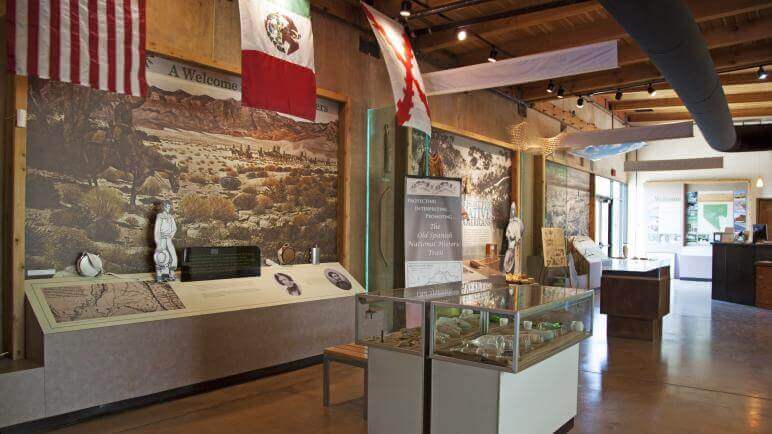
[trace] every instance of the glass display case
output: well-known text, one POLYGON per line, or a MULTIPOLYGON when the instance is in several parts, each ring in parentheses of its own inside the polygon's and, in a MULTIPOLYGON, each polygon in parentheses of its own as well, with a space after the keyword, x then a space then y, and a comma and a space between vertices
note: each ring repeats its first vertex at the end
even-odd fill
POLYGON ((429 314, 430 356, 435 359, 457 362, 512 372, 519 372, 591 336, 594 310, 594 292, 580 289, 531 285, 513 285, 505 288, 494 288, 488 291, 460 295, 456 301, 431 300, 429 314))
POLYGON ((362 345, 415 354, 421 356, 428 356, 428 333, 425 326, 428 322, 429 301, 441 301, 447 303, 459 303, 465 297, 470 297, 475 294, 508 288, 502 276, 493 276, 488 279, 432 285, 411 288, 375 291, 356 295, 356 342, 362 345))

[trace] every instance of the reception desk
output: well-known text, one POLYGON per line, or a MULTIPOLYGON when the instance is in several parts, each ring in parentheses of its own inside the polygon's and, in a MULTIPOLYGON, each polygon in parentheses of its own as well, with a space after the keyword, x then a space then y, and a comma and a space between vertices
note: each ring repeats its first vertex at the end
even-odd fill
POLYGON ((648 340, 660 340, 662 333, 662 318, 669 313, 670 301, 670 279, 669 262, 656 260, 614 259, 604 266, 601 282, 601 296, 600 311, 607 315, 607 336, 648 340))
POLYGON ((748 305, 755 305, 756 299, 756 262, 772 260, 772 244, 717 243, 713 243, 712 268, 712 299, 748 305))

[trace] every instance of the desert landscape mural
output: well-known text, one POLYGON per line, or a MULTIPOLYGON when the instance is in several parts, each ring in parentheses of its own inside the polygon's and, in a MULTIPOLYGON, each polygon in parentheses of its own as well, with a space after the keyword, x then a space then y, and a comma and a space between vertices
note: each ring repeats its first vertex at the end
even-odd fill
POLYGON ((265 257, 274 257, 280 245, 288 241, 300 252, 319 244, 323 261, 337 261, 336 226, 338 191, 338 126, 336 102, 320 100, 317 105, 326 112, 325 122, 303 122, 272 112, 244 108, 234 99, 191 94, 183 90, 170 91, 151 86, 147 98, 139 99, 46 80, 31 79, 29 91, 28 168, 26 184, 26 263, 29 268, 54 268, 61 270, 73 265, 78 253, 85 251, 101 254, 107 271, 124 273, 151 271, 152 223, 159 201, 170 201, 179 226, 174 242, 177 247, 219 245, 259 245, 265 257))

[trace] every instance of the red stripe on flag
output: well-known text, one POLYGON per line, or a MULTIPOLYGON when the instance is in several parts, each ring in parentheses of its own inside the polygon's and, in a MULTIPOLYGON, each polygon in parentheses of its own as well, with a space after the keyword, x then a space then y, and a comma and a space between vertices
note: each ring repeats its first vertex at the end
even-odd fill
POLYGON ((106 5, 107 27, 107 45, 108 61, 108 87, 109 91, 114 92, 116 91, 116 27, 115 4, 115 0, 107 0, 106 5))
POLYGON ((60 80, 60 53, 61 49, 60 44, 60 32, 61 9, 60 0, 52 0, 51 3, 50 30, 50 55, 49 72, 51 79, 60 80))
POLYGON ((146 0, 138 0, 139 10, 139 44, 140 42, 138 65, 140 89, 140 95, 146 95, 147 89, 146 72, 145 74, 146 67, 145 63, 146 55, 146 0))
POLYGON ((99 65, 98 16, 98 4, 97 0, 88 0, 88 16, 89 64, 89 80, 90 86, 96 89, 99 89, 99 65))
POLYGON ((124 91, 127 95, 132 93, 131 83, 132 81, 131 75, 132 61, 132 43, 133 33, 132 24, 133 26, 132 17, 131 0, 123 0, 124 20, 124 81, 124 91))
POLYGON ((39 22, 39 0, 29 0, 28 5, 28 68, 27 74, 37 76, 38 72, 38 44, 39 22))
POLYGON ((80 77, 80 11, 79 0, 70 0, 70 50, 71 48, 70 57, 71 82, 77 84, 81 84, 80 77))
POLYGON ((16 0, 9 0, 7 5, 6 16, 8 32, 7 42, 8 60, 7 70, 10 72, 16 72, 15 43, 16 45, 16 30, 15 26, 16 16, 16 0))
POLYGON ((316 85, 314 71, 290 62, 282 60, 259 51, 246 50, 242 52, 242 105, 275 111, 314 121, 316 113, 316 85))

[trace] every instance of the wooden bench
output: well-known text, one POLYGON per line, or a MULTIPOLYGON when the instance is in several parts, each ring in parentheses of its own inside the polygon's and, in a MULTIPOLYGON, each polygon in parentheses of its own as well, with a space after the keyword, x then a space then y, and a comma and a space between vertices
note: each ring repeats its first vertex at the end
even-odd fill
POLYGON ((340 345, 326 348, 323 355, 323 405, 327 408, 330 404, 330 378, 329 369, 330 363, 334 361, 340 363, 363 368, 364 370, 364 418, 367 419, 367 376, 368 354, 367 347, 351 343, 353 344, 340 345))

